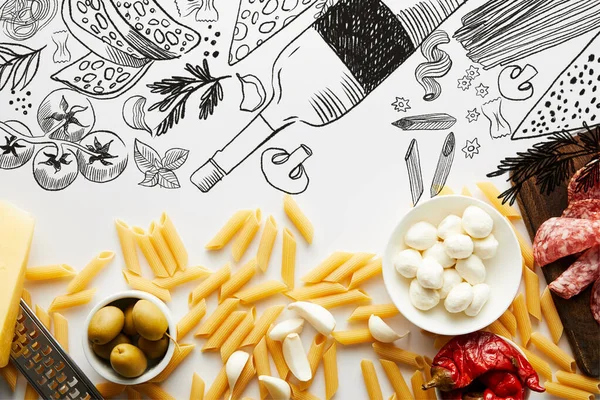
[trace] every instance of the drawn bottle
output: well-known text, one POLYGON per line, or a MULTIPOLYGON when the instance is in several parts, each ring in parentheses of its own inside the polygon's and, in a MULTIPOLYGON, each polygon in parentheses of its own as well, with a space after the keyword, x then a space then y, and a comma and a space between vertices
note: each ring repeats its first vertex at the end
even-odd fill
POLYGON ((258 148, 276 134, 293 124, 302 123, 316 127, 323 126, 337 120, 357 105, 407 59, 411 56, 426 37, 466 0, 425 0, 395 15, 381 0, 340 0, 288 45, 277 57, 272 72, 273 97, 259 115, 254 119, 222 149, 218 151, 192 175, 191 180, 203 192, 207 192, 219 181, 233 170, 258 148))

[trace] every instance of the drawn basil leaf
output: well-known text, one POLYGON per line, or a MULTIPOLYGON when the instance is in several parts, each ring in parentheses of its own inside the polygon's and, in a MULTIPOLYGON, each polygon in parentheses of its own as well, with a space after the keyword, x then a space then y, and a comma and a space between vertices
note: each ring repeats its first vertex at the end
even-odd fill
POLYGON ((162 168, 158 172, 158 182, 161 187, 169 189, 180 188, 180 185, 178 179, 173 171, 168 169, 162 168))
POLYGON ((169 150, 168 150, 162 160, 162 164, 165 169, 175 170, 182 166, 186 161, 189 154, 189 150, 178 148, 174 148, 169 150))
POLYGON ((147 187, 152 187, 157 185, 159 181, 158 173, 156 172, 145 172, 145 177, 143 181, 139 183, 139 185, 147 187))
POLYGON ((153 168, 162 168, 162 163, 159 155, 153 148, 142 142, 136 139, 134 147, 134 159, 138 168, 141 172, 145 173, 149 171, 153 168))

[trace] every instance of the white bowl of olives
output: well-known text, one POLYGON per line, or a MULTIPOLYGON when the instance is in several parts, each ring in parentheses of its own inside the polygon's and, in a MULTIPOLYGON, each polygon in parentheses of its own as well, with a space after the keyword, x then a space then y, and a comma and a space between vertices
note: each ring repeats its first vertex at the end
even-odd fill
POLYGON ((97 304, 91 311, 86 320, 83 336, 83 347, 85 356, 96 372, 109 381, 125 385, 141 384, 154 378, 164 370, 173 356, 176 344, 176 325, 170 314, 168 307, 155 296, 141 291, 131 290, 113 294, 97 304))

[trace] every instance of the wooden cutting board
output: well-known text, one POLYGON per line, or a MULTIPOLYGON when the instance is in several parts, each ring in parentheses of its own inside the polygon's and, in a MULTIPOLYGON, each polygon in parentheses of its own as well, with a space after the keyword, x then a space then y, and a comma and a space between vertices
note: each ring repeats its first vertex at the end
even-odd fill
MULTIPOLYGON (((579 369, 585 374, 596 378, 600 376, 600 327, 593 317, 590 308, 591 285, 587 289, 578 295, 566 300, 552 294, 557 310, 564 326, 564 332, 568 339, 579 369)), ((532 239, 542 223, 552 217, 560 216, 568 204, 566 184, 559 187, 550 195, 541 194, 533 179, 523 185, 517 200, 522 213, 524 222, 532 239)), ((547 284, 551 282, 575 261, 575 257, 566 257, 542 268, 547 284)), ((579 158, 575 163, 577 169, 586 164, 589 158, 579 158)), ((565 150, 569 151, 574 150, 567 147, 565 150)))

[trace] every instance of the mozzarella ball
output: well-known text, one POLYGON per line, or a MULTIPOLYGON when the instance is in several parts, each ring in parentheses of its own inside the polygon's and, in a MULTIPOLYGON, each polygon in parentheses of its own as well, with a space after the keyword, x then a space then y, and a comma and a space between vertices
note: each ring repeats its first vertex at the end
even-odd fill
POLYGON ((432 246, 436 243, 437 239, 437 229, 431 224, 427 222, 421 221, 411 226, 406 233, 405 238, 405 244, 408 246, 417 250, 424 250, 432 246))
POLYGON ((492 232, 493 226, 493 221, 489 214, 477 206, 470 206, 465 209, 462 218, 462 227, 471 237, 479 239, 487 237, 492 232))
POLYGON ((462 282, 462 277, 458 274, 454 268, 445 269, 443 273, 443 284, 442 288, 438 291, 441 299, 445 299, 452 288, 462 282))
POLYGON ((483 239, 477 239, 473 240, 474 247, 473 254, 477 255, 480 259, 484 260, 493 258, 496 254, 499 243, 493 234, 491 234, 483 239))
POLYGON ((472 285, 476 285, 484 282, 486 277, 486 271, 485 267, 483 263, 479 257, 475 255, 471 255, 466 259, 462 259, 457 261, 455 269, 462 278, 466 281, 472 285))
POLYGON ((447 311, 451 313, 458 313, 466 310, 472 302, 474 297, 474 291, 472 286, 468 282, 464 282, 455 286, 448 294, 444 302, 444 305, 447 311))
POLYGON ((409 278, 414 278, 416 275, 418 266, 422 261, 422 257, 420 252, 416 250, 412 249, 407 249, 398 253, 394 261, 394 265, 397 272, 404 277, 409 278))
POLYGON ((439 303, 440 299, 438 292, 436 290, 424 288, 420 285, 416 279, 412 279, 409 289, 409 295, 412 305, 418 309, 425 311, 430 309, 434 307, 439 303))
POLYGON ((478 315, 481 310, 485 304, 488 300, 490 295, 490 289, 488 285, 484 283, 473 286, 473 299, 469 307, 465 310, 465 314, 472 317, 478 315))
POLYGON ((425 257, 417 270, 416 278, 419 284, 425 288, 432 289, 440 289, 443 284, 443 267, 435 260, 432 258, 425 257))
POLYGON ((450 236, 456 234, 460 234, 464 233, 462 229, 462 220, 459 216, 451 214, 446 217, 438 224, 437 231, 437 236, 444 240, 450 236))
POLYGON ((464 259, 468 257, 472 254, 473 250, 473 241, 470 236, 463 234, 455 234, 450 236, 443 242, 446 253, 450 258, 460 259, 464 259))
POLYGON ((438 262, 444 268, 449 268, 453 266, 456 262, 456 260, 448 256, 445 250, 444 246, 442 242, 436 242, 433 246, 426 250, 423 254, 423 259, 428 257, 432 258, 438 262))

